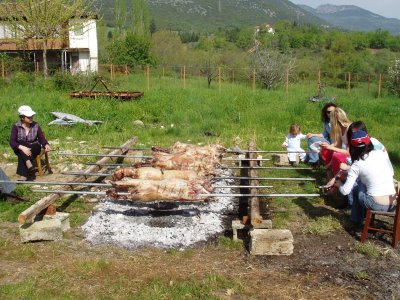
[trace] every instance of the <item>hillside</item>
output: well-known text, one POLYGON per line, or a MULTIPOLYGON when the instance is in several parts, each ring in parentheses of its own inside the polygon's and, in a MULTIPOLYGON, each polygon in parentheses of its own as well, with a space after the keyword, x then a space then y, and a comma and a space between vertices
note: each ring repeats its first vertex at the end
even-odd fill
MULTIPOLYGON (((326 24, 326 22, 313 15, 287 0, 149 0, 149 8, 151 17, 154 18, 157 28, 166 28, 174 30, 212 31, 218 28, 223 28, 235 26, 251 26, 266 23, 274 23, 283 19, 291 20, 300 23, 326 24)), ((109 25, 113 26, 113 14, 114 0, 97 0, 101 4, 104 20, 109 25)))
POLYGON ((380 29, 388 30, 392 34, 396 35, 400 34, 400 20, 393 18, 387 18, 373 13, 369 11, 353 5, 341 5, 339 6, 326 4, 318 6, 316 9, 305 5, 299 5, 300 7, 309 12, 335 26, 346 30, 359 31, 373 31, 380 29))

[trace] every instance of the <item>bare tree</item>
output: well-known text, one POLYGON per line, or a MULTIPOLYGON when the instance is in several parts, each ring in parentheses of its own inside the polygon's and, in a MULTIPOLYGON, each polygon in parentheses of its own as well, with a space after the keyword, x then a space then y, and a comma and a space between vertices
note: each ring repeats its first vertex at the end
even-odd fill
POLYGON ((47 60, 47 51, 52 41, 65 38, 69 30, 74 30, 74 27, 82 26, 81 18, 90 18, 94 13, 89 13, 89 3, 85 0, 16 0, 0 5, 0 18, 5 22, 7 27, 14 36, 16 40, 23 43, 27 43, 30 41, 39 42, 43 51, 43 73, 46 78, 48 73, 47 60))
POLYGON ((254 65, 256 72, 257 81, 262 84, 263 87, 267 89, 272 89, 276 85, 283 82, 288 74, 290 75, 293 71, 295 66, 295 58, 289 53, 282 53, 276 49, 262 47, 262 45, 257 39, 258 30, 256 30, 254 37, 254 47, 247 52, 253 53, 254 57, 254 65))

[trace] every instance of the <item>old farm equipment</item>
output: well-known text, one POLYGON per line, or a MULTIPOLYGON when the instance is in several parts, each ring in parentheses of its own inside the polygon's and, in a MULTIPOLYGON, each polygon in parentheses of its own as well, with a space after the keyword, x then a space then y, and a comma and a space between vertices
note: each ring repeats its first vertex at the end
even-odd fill
POLYGON ((135 91, 118 91, 114 92, 109 89, 103 78, 99 76, 98 79, 90 91, 74 91, 69 94, 72 97, 77 98, 90 97, 88 98, 107 97, 114 98, 122 100, 127 100, 136 99, 141 97, 145 94, 143 92, 135 91), (105 88, 107 90, 102 92, 100 91, 94 91, 94 89, 100 81, 105 88))

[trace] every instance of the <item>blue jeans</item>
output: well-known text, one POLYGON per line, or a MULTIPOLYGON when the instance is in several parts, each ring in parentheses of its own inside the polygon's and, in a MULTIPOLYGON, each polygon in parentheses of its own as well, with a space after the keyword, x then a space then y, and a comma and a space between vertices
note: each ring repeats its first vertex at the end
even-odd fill
POLYGON ((315 152, 312 152, 310 148, 310 145, 316 142, 328 142, 329 144, 328 140, 323 137, 312 137, 308 139, 308 151, 309 149, 308 157, 309 155, 308 162, 311 163, 317 163, 319 160, 319 153, 315 152))
POLYGON ((362 183, 358 181, 358 184, 354 186, 352 193, 353 193, 353 201, 350 218, 351 221, 357 224, 361 224, 363 221, 366 209, 370 209, 378 211, 392 211, 395 207, 391 205, 384 205, 378 204, 374 202, 373 197, 367 194, 366 186, 362 183))

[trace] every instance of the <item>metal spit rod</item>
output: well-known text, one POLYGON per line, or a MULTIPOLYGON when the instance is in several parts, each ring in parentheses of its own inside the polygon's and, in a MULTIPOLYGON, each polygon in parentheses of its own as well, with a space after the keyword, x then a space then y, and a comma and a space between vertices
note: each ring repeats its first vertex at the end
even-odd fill
MULTIPOLYGON (((0 183, 9 183, 22 184, 43 185, 63 185, 70 186, 70 185, 98 187, 112 187, 112 184, 102 183, 94 183, 72 182, 54 182, 32 181, 10 181, 0 180, 0 183)), ((248 185, 223 185, 221 186, 215 186, 215 188, 271 188, 274 186, 268 186, 258 185, 254 186, 248 185)))
MULTIPOLYGON (((114 154, 116 155, 108 154, 94 154, 70 153, 61 152, 57 154, 59 155, 66 156, 83 156, 88 157, 92 156, 103 157, 114 157, 133 158, 139 158, 148 159, 153 158, 153 156, 149 156, 139 155, 135 156, 125 155, 120 155, 114 154)), ((245 158, 222 158, 222 160, 229 161, 269 161, 272 159, 265 159, 259 158, 255 159, 245 158)))
MULTIPOLYGON (((230 176, 228 177, 214 177, 210 179, 213 180, 234 179, 238 179, 259 180, 276 180, 291 181, 289 180, 296 181, 314 181, 317 179, 313 178, 287 178, 267 177, 242 177, 230 176)), ((102 176, 107 177, 113 175, 110 173, 94 173, 74 172, 62 172, 61 174, 68 175, 72 175, 93 176, 97 176, 101 177, 102 176)))
MULTIPOLYGON (((245 150, 237 149, 239 150, 232 149, 228 149, 224 152, 231 153, 241 154, 248 153, 312 153, 317 151, 289 151, 279 150, 275 151, 271 150, 245 150)), ((124 148, 124 149, 141 151, 144 150, 153 150, 150 148, 124 148)), ((101 148, 106 149, 120 149, 122 148, 116 147, 110 147, 106 146, 101 148)))
POLYGON ((8 183, 23 184, 42 185, 80 185, 84 186, 103 187, 112 187, 112 185, 111 184, 101 183, 94 183, 74 182, 62 182, 34 181, 6 181, 0 180, 0 183, 8 183))
POLYGON ((286 178, 268 177, 240 177, 230 176, 228 177, 214 177, 210 179, 213 180, 230 179, 234 179, 261 180, 274 180, 291 181, 289 180, 296 181, 314 181, 317 179, 313 178, 286 178))
MULTIPOLYGON (((320 194, 198 194, 199 197, 320 197, 320 194)), ((99 195, 101 196, 106 195, 106 192, 100 192, 82 191, 78 191, 56 190, 32 190, 32 192, 43 193, 66 194, 71 194, 94 195, 99 195)), ((130 193, 122 192, 117 194, 120 196, 126 196, 131 195, 130 193)))
MULTIPOLYGON (((242 166, 243 167, 235 166, 229 166, 223 165, 222 168, 229 169, 260 169, 283 170, 313 170, 312 168, 306 167, 262 167, 242 166)), ((105 164, 89 163, 85 163, 85 165, 96 165, 100 166, 117 167, 132 167, 132 165, 130 164, 105 164)))

